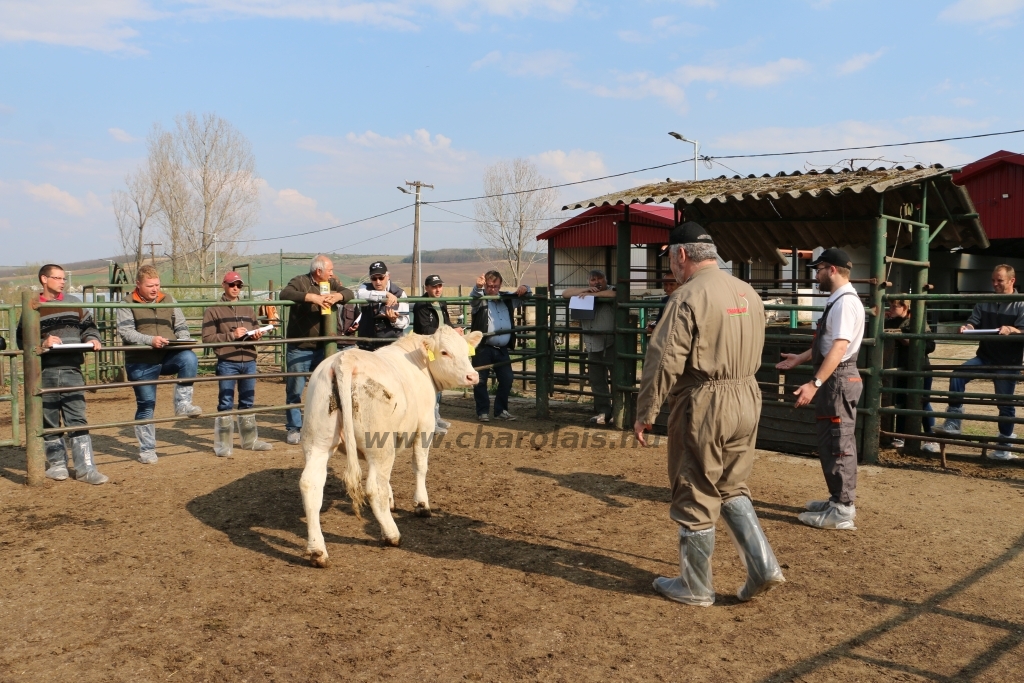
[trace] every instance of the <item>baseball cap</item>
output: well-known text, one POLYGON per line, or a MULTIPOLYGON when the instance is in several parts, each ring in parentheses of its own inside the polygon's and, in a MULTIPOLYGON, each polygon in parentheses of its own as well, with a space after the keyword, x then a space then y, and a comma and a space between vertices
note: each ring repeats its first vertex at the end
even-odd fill
POLYGON ((852 269, 853 265, 850 257, 845 250, 837 248, 830 248, 824 250, 815 260, 807 265, 814 267, 824 263, 831 265, 852 269))
POLYGON ((380 274, 384 274, 388 272, 386 264, 382 261, 376 261, 371 263, 369 267, 369 275, 380 274))
POLYGON ((444 284, 440 276, 435 274, 432 274, 427 277, 425 281, 425 286, 432 286, 444 284))
POLYGON ((658 256, 663 256, 667 254, 669 245, 674 244, 705 243, 710 244, 715 243, 704 227, 693 221, 688 221, 673 228, 669 235, 668 244, 662 246, 658 256))
POLYGON ((228 271, 224 276, 222 282, 227 283, 239 282, 243 280, 239 273, 232 271, 228 271))

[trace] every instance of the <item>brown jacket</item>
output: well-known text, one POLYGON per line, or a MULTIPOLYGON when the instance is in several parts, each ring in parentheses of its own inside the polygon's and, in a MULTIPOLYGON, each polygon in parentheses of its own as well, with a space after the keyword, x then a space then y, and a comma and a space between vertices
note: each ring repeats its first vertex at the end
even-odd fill
POLYGON ((695 387, 713 380, 751 379, 760 367, 765 330, 764 310, 759 295, 746 283, 713 266, 700 269, 670 297, 648 346, 637 404, 637 417, 640 422, 653 424, 663 403, 670 395, 674 399, 695 387))
MULTIPOLYGON (((202 339, 204 343, 212 343, 229 342, 235 340, 235 330, 240 327, 250 331, 259 327, 254 307, 245 305, 235 306, 211 306, 205 310, 202 328, 202 339)), ((243 362, 256 360, 257 352, 256 347, 251 345, 220 347, 213 349, 219 360, 243 362)), ((220 301, 229 301, 225 294, 220 301)))
MULTIPOLYGON (((294 340, 288 346, 304 349, 322 348, 325 342, 302 342, 300 338, 321 336, 321 330, 323 315, 319 306, 305 302, 305 295, 309 293, 320 293, 319 284, 314 282, 308 273, 293 278, 278 295, 280 299, 295 302, 288 312, 288 322, 286 336, 289 340, 294 340)), ((355 297, 352 291, 342 286, 338 280, 330 279, 330 291, 341 293, 343 297, 342 304, 355 297)), ((333 308, 338 309, 339 304, 335 304, 333 308)), ((339 334, 344 332, 340 329, 339 334)))

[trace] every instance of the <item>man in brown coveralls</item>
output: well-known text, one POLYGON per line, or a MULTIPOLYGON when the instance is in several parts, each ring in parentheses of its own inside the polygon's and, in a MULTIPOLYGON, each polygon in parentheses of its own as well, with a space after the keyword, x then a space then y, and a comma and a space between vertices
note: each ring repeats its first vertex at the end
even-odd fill
POLYGON ((718 269, 716 247, 703 227, 691 221, 671 230, 669 250, 672 272, 681 284, 668 301, 649 344, 637 405, 636 437, 645 446, 644 431, 650 429, 666 396, 671 404, 668 440, 668 467, 672 496, 670 517, 679 524, 680 577, 655 579, 654 590, 670 599, 687 604, 709 606, 715 601, 710 562, 715 542, 715 522, 723 515, 747 570, 747 582, 736 591, 740 600, 747 600, 784 582, 781 569, 755 515, 746 481, 752 466, 762 396, 754 375, 761 364, 765 319, 759 295, 747 284, 718 269))

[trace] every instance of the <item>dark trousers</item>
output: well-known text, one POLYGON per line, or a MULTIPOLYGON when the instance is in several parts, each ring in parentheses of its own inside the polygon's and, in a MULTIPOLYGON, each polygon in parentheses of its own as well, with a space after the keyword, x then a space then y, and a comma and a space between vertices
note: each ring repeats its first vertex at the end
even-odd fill
MULTIPOLYGON (((491 372, 495 373, 498 382, 498 386, 494 404, 494 415, 497 416, 508 409, 508 399, 513 383, 513 371, 510 363, 496 368, 479 370, 479 382, 474 388, 474 396, 477 415, 488 414, 490 406, 490 399, 488 391, 488 382, 491 372)), ((473 358, 473 366, 475 367, 508 361, 510 357, 508 347, 495 347, 484 343, 479 345, 473 358)))
POLYGON ((818 390, 814 396, 819 456, 831 501, 844 504, 851 504, 855 501, 857 478, 856 421, 856 408, 863 389, 863 384, 856 367, 851 363, 840 365, 818 390))
MULTIPOLYGON (((64 426, 86 425, 85 400, 84 392, 44 394, 42 398, 43 418, 44 428, 59 428, 63 417, 64 426)), ((42 369, 41 384, 42 388, 61 387, 78 387, 86 385, 80 369, 73 367, 52 367, 42 369)), ((56 441, 62 439, 60 434, 45 436, 46 441, 56 441)), ((75 431, 67 433, 70 438, 89 433, 87 431, 75 431)))
POLYGON ((588 362, 588 378, 591 389, 594 393, 595 412, 604 414, 610 418, 612 412, 611 389, 609 379, 615 356, 614 345, 608 345, 604 350, 597 352, 588 352, 587 356, 588 362))

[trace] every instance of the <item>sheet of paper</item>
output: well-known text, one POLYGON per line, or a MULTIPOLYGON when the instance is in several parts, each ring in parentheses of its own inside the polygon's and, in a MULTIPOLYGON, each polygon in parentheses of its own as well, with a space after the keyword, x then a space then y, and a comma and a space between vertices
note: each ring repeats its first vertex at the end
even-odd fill
POLYGON ((178 340, 180 339, 168 340, 168 345, 175 346, 184 346, 199 344, 198 340, 190 339, 178 340))
POLYGON ((55 345, 48 350, 50 351, 73 351, 92 350, 94 346, 90 343, 65 343, 61 344, 55 345))
POLYGON ((272 325, 266 325, 247 332, 243 338, 253 337, 257 332, 262 333, 266 333, 272 331, 275 327, 272 325))
POLYGON ((569 305, 569 310, 586 310, 590 311, 594 310, 595 301, 595 297, 591 295, 592 296, 575 296, 570 298, 569 305))
POLYGON ((962 334, 998 334, 1000 328, 996 328, 992 329, 973 329, 963 330, 962 334))

